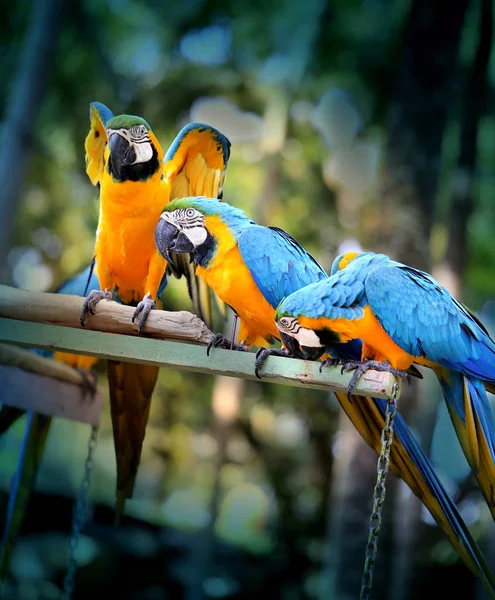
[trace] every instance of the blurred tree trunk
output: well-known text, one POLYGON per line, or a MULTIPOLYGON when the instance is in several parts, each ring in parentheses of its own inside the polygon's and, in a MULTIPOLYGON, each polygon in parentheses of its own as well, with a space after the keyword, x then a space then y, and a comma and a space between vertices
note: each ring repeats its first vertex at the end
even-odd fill
POLYGON ((368 221, 369 226, 364 239, 374 251, 384 250, 396 259, 412 262, 415 267, 429 269, 429 237, 435 214, 435 205, 444 131, 458 85, 459 74, 457 56, 468 0, 455 0, 447 5, 426 0, 414 0, 407 21, 387 118, 387 143, 383 173, 378 200, 372 209, 376 218, 368 221))
MULTIPOLYGON (((426 0, 414 0, 406 23, 387 115, 387 142, 382 176, 376 201, 364 208, 363 215, 363 243, 366 248, 391 254, 394 258, 427 270, 430 264, 429 239, 434 217, 443 138, 458 77, 457 56, 468 0, 455 0, 447 6, 426 0)), ((372 490, 376 476, 376 456, 370 457, 370 451, 354 429, 346 423, 342 425, 340 443, 344 450, 336 457, 333 486, 336 486, 330 511, 337 534, 331 569, 334 573, 333 594, 335 598, 358 598, 371 505, 372 490), (339 472, 349 480, 345 486, 337 480, 339 472), (363 531, 357 532, 356 521, 363 531)), ((398 600, 411 598, 416 543, 421 527, 419 501, 412 494, 405 500, 401 498, 399 481, 389 476, 373 586, 373 596, 398 600)), ((416 413, 419 409, 415 382, 410 388, 405 387, 398 407, 410 425, 415 425, 419 431, 433 431, 430 423, 421 422, 416 413)), ((422 441, 428 446, 429 440, 423 437, 422 441)))
POLYGON ((60 27, 62 10, 65 4, 62 0, 45 0, 32 3, 31 19, 25 39, 23 51, 15 78, 2 125, 2 156, 0 162, 0 180, 3 186, 0 198, 0 213, 2 217, 0 224, 0 280, 6 282, 10 280, 7 268, 7 257, 13 228, 26 174, 36 123, 36 119, 44 97, 60 27))
MULTIPOLYGON (((17 72, 14 77, 1 128, 1 137, 0 180, 2 184, 2 192, 0 198, 0 283, 11 284, 11 275, 7 260, 14 226, 28 168, 30 155, 36 128, 36 121, 46 90, 61 22, 61 17, 64 6, 63 0, 41 0, 32 3, 31 13, 17 72)), ((44 447, 40 446, 40 452, 43 453, 44 447)), ((39 415, 32 413, 36 419, 39 415)))
POLYGON ((486 108, 489 88, 488 71, 493 39, 493 0, 480 0, 479 23, 479 37, 475 55, 467 77, 461 120, 460 151, 455 172, 452 179, 452 192, 448 228, 448 247, 446 260, 453 287, 450 291, 459 297, 461 296, 463 279, 468 253, 468 223, 475 206, 475 190, 478 132, 481 119, 486 108))

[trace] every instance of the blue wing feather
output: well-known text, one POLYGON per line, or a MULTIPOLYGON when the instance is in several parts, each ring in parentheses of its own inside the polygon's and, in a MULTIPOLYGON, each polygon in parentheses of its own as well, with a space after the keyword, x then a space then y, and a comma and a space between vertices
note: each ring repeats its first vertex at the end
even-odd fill
POLYGON ((114 116, 111 110, 101 102, 96 101, 90 103, 90 119, 91 117, 91 109, 95 107, 99 114, 99 115, 104 126, 106 126, 107 122, 114 116))
POLYGON ((218 150, 222 152, 224 164, 224 168, 226 168, 230 155, 230 150, 231 144, 227 137, 213 127, 199 122, 194 122, 188 124, 182 128, 169 148, 164 158, 164 164, 173 159, 178 149, 187 135, 193 130, 197 130, 201 133, 208 130, 218 144, 218 150))
POLYGON ((326 273, 313 257, 306 251, 287 233, 277 228, 268 228, 257 225, 251 225, 243 230, 238 240, 238 246, 242 257, 260 291, 272 307, 276 308, 282 299, 304 286, 327 277, 326 273))
POLYGON ((295 292, 283 302, 278 311, 281 314, 288 314, 296 317, 301 315, 317 319, 321 317, 332 319, 345 318, 351 320, 361 318, 364 313, 365 300, 363 278, 356 277, 346 269, 320 282, 313 283, 295 292))
POLYGON ((413 356, 423 356, 444 366, 487 381, 495 382, 495 343, 467 310, 430 276, 423 272, 393 263, 388 266, 375 267, 368 274, 365 281, 365 290, 367 299, 374 314, 387 333, 400 347, 413 356))

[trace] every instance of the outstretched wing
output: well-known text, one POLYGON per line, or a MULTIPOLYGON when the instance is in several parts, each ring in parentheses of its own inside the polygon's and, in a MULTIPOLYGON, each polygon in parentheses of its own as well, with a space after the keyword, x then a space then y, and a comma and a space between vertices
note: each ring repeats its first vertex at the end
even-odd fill
POLYGON ((371 309, 382 326, 391 338, 404 350, 414 356, 425 356, 432 361, 484 380, 495 381, 495 344, 467 310, 428 274, 406 266, 386 266, 373 268, 365 279, 365 291, 371 309))
POLYGON ((230 155, 230 141, 221 133, 213 127, 200 123, 190 123, 181 130, 165 155, 164 164, 164 175, 171 183, 171 199, 194 196, 203 196, 221 199, 223 191, 227 165, 230 155))
MULTIPOLYGON (((223 187, 226 175, 226 169, 230 154, 230 141, 221 133, 213 127, 200 123, 190 123, 181 130, 165 156, 164 163, 164 177, 169 180, 171 187, 170 201, 177 198, 196 196, 204 196, 221 200, 223 193, 223 187)), ((206 284, 195 275, 195 267, 190 261, 189 255, 179 255, 171 253, 175 263, 170 265, 170 270, 178 278, 185 274, 187 279, 189 292, 196 313, 211 326, 212 317, 211 308, 211 291, 206 284)), ((225 304, 215 296, 218 305, 221 312, 225 317, 225 304)))
POLYGON ((257 225, 252 225, 244 230, 240 236, 238 242, 239 251, 255 282, 262 294, 272 307, 276 308, 283 298, 303 287, 327 277, 326 273, 313 257, 293 238, 281 229, 275 228, 268 228, 257 225))
POLYGON ((90 105, 90 130, 85 141, 85 149, 86 171, 91 183, 96 186, 101 182, 104 166, 104 151, 107 141, 106 124, 113 116, 112 112, 103 104, 99 102, 92 102, 90 105))

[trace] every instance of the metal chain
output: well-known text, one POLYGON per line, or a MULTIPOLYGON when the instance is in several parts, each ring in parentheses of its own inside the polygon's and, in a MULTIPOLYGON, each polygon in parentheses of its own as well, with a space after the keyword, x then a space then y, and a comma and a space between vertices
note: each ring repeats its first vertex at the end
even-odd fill
POLYGON ((74 578, 77 565, 75 555, 81 531, 85 524, 86 518, 86 509, 92 469, 93 463, 93 456, 96 444, 98 428, 93 425, 88 443, 88 451, 84 467, 84 473, 73 514, 72 531, 68 552, 67 572, 64 579, 63 590, 63 600, 71 600, 74 585, 74 578))
POLYGON ((394 432, 394 424, 396 413, 396 403, 399 387, 396 381, 393 385, 391 397, 387 399, 385 415, 385 421, 381 436, 381 451, 378 459, 377 468, 377 479, 373 496, 373 506, 369 524, 369 533, 365 556, 365 560, 361 587, 360 600, 368 600, 370 597, 374 567, 377 553, 377 544, 381 526, 382 510, 386 493, 385 480, 389 469, 390 457, 390 452, 393 440, 394 432))

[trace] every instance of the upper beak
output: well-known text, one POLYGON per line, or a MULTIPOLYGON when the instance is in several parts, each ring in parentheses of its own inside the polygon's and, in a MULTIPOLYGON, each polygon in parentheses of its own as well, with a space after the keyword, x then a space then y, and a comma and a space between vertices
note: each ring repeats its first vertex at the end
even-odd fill
POLYGON ((109 140, 110 152, 110 156, 115 163, 120 165, 127 166, 134 164, 136 160, 136 154, 135 150, 123 136, 116 132, 111 134, 109 140))
POLYGON ((294 356, 298 358, 304 359, 305 358, 301 351, 300 343, 294 338, 286 334, 281 332, 280 334, 282 342, 290 353, 294 356))
POLYGON ((179 234, 179 229, 169 222, 164 220, 163 218, 160 218, 155 229, 155 243, 162 256, 169 262, 173 263, 173 262, 168 253, 169 249, 172 249, 179 234))

